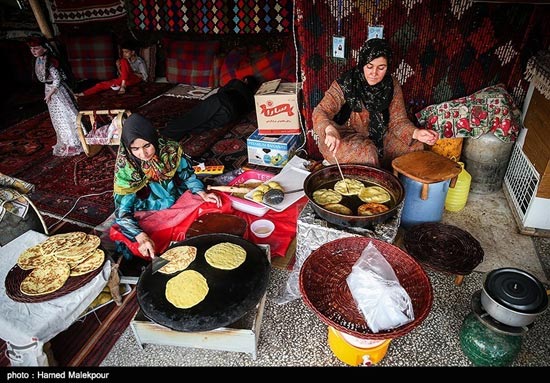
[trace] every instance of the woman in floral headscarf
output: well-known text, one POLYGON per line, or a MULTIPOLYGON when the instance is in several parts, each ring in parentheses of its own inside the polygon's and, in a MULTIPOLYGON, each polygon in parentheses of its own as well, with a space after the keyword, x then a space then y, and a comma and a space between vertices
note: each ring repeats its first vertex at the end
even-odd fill
MULTIPOLYGON (((156 251, 163 250, 156 248, 155 243, 151 237, 154 233, 144 231, 136 217, 136 212, 143 211, 157 211, 170 208, 176 204, 178 199, 188 190, 193 194, 198 195, 203 201, 215 203, 218 208, 221 204, 220 197, 213 193, 206 193, 202 182, 197 178, 191 165, 184 155, 180 143, 159 136, 157 131, 148 120, 138 114, 133 113, 124 121, 119 149, 115 165, 114 186, 115 219, 116 229, 132 242, 137 242, 138 254, 134 254, 147 259, 153 258, 156 251)), ((156 225, 152 225, 155 230, 169 218, 165 216, 158 220, 156 225)), ((180 221, 186 218, 179 216, 180 221)), ((170 243, 170 237, 165 242, 170 243)), ((173 226, 178 225, 175 221, 173 226)))
POLYGON ((387 167, 391 166, 391 160, 405 153, 424 149, 424 144, 433 145, 438 137, 437 132, 416 128, 407 117, 401 87, 398 82, 388 71, 391 60, 391 50, 385 40, 376 38, 366 41, 360 51, 357 66, 346 72, 337 80, 333 82, 323 98, 314 110, 312 115, 314 132, 317 136, 319 149, 324 158, 331 163, 335 163, 334 156, 342 163, 357 163, 387 167))
POLYGON ((56 156, 72 156, 80 154, 83 150, 80 140, 77 133, 77 123, 76 123, 78 112, 73 99, 72 94, 65 82, 66 78, 64 72, 60 67, 58 59, 55 56, 52 48, 46 39, 42 36, 33 36, 26 40, 32 55, 36 57, 35 66, 35 71, 37 78, 40 82, 45 83, 45 95, 44 99, 47 104, 52 124, 57 136, 57 142, 53 148, 53 154, 56 156))

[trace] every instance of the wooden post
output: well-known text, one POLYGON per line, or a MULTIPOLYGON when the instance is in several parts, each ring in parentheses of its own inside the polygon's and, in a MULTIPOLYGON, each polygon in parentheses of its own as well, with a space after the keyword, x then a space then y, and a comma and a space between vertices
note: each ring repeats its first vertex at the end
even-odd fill
POLYGON ((39 2, 38 0, 28 0, 41 32, 49 41, 54 37, 48 21, 45 17, 39 2))

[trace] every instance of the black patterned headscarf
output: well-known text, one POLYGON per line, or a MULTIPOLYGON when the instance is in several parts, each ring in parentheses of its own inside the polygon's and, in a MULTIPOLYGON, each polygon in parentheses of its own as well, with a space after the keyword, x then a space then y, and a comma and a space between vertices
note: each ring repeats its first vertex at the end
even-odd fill
POLYGON ((160 136, 149 120, 134 112, 124 121, 123 126, 120 144, 115 165, 114 186, 114 192, 123 195, 135 193, 145 186, 151 181, 158 182, 172 179, 176 172, 182 157, 183 151, 178 142, 166 139, 160 136), (156 152, 152 159, 146 161, 142 161, 133 154, 130 149, 131 144, 138 138, 142 139, 154 145, 156 152))
POLYGON ((387 124, 389 120, 389 106, 393 97, 393 81, 388 69, 382 81, 372 86, 368 84, 363 71, 364 66, 373 60, 380 57, 386 57, 389 68, 391 61, 391 50, 386 40, 375 38, 366 41, 360 50, 358 62, 356 66, 342 75, 337 81, 341 88, 349 108, 353 111, 359 112, 364 108, 368 110, 370 115, 369 132, 370 137, 378 148, 379 155, 383 155, 383 141, 387 128, 387 124))

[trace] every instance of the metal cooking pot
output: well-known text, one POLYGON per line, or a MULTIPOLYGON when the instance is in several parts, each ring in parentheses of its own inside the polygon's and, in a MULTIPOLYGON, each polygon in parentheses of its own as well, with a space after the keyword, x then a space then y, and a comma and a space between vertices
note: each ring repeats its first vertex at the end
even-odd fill
POLYGON ((256 306, 266 291, 269 278, 270 266, 269 262, 264 251, 256 245, 240 237, 229 234, 220 233, 196 236, 177 243, 170 247, 186 245, 197 247, 197 254, 195 260, 188 266, 187 270, 194 270, 200 273, 206 278, 209 288, 208 293, 204 300, 195 306, 188 309, 179 309, 172 305, 165 297, 166 282, 177 274, 166 275, 161 273, 152 274, 151 263, 141 274, 137 287, 137 297, 140 308, 148 319, 174 330, 187 332, 202 331, 207 331, 226 326, 235 322, 256 306), (222 270, 214 268, 207 263, 204 256, 205 251, 212 246, 223 242, 228 242, 242 246, 246 251, 246 260, 242 265, 233 270, 222 270))
POLYGON ((521 327, 529 325, 535 320, 537 316, 543 313, 548 308, 548 296, 543 285, 536 277, 525 271, 514 268, 503 268, 493 270, 486 275, 484 281, 481 293, 481 303, 486 312, 494 319, 504 324, 515 327, 521 327))
POLYGON ((308 175, 304 182, 304 190, 307 197, 311 203, 314 210, 320 217, 331 223, 345 227, 369 227, 375 224, 384 222, 388 219, 395 215, 404 197, 404 188, 400 180, 392 174, 384 170, 366 165, 352 164, 341 164, 342 172, 345 178, 356 179, 368 184, 374 184, 382 187, 388 190, 392 198, 392 207, 387 211, 380 214, 367 216, 349 215, 345 215, 333 212, 316 203, 313 199, 313 192, 319 189, 328 187, 327 185, 341 180, 341 176, 337 166, 333 165, 323 168, 308 175))

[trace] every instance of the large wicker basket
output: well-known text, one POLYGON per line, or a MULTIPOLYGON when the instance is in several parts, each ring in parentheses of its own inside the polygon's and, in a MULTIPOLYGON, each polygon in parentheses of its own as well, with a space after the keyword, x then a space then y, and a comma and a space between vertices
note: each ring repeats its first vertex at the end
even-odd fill
POLYGON ((427 316, 432 306, 433 292, 431 284, 428 277, 418 262, 398 247, 379 240, 365 237, 358 238, 351 237, 334 240, 323 245, 309 255, 301 268, 299 282, 301 291, 304 301, 320 318, 326 324, 333 327, 342 332, 364 339, 391 339, 405 335, 421 323, 427 316), (369 242, 373 243, 394 269, 401 285, 408 293, 412 302, 415 317, 413 321, 397 328, 376 333, 372 332, 358 309, 349 289, 346 280, 354 265, 369 242))

